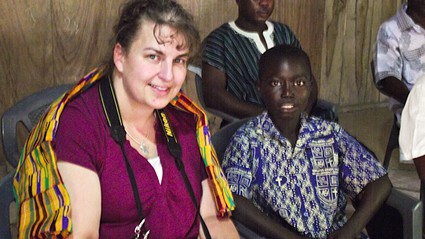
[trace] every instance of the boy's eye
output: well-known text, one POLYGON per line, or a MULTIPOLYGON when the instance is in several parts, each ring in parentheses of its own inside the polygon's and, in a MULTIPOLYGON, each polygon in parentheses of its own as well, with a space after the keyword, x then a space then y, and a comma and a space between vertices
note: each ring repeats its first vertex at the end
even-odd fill
POLYGON ((276 86, 280 86, 281 85, 280 81, 276 81, 274 80, 270 82, 271 86, 276 87, 276 86))
POLYGON ((305 81, 303 80, 297 80, 294 82, 294 86, 304 86, 305 85, 305 81))

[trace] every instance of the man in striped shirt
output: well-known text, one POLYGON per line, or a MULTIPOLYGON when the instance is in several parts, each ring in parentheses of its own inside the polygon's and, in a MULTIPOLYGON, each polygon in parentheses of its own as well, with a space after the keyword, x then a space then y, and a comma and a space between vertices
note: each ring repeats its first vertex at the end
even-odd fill
MULTIPOLYGON (((224 24, 210 33, 204 41, 204 46, 202 54, 202 62, 203 75, 202 79, 204 100, 207 106, 227 113, 238 118, 242 118, 254 116, 260 114, 265 108, 257 90, 258 70, 257 63, 262 53, 276 45, 282 44, 291 45, 301 48, 299 41, 289 27, 284 24, 268 20, 274 9, 274 0, 263 0, 259 1, 249 0, 236 0, 239 10, 239 14, 236 20, 224 24)), ((317 86, 315 89, 311 101, 312 106, 317 96, 317 86)))

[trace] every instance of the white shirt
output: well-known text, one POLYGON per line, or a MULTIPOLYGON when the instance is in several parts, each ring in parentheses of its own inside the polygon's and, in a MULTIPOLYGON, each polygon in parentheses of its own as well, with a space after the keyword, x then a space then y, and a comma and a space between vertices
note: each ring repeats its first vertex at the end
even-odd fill
POLYGON ((410 161, 415 158, 425 155, 425 76, 422 76, 417 82, 411 91, 409 95, 405 106, 402 112, 401 119, 401 125, 399 137, 399 141, 400 149, 403 153, 405 155, 406 161, 410 161))

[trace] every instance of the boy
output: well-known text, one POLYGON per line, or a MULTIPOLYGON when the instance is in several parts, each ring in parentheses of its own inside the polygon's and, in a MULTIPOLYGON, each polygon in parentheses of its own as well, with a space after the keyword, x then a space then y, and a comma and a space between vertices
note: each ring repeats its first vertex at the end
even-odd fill
POLYGON ((313 116, 309 117, 305 112, 312 89, 312 75, 310 61, 305 52, 298 48, 284 45, 279 45, 267 51, 260 57, 258 89, 267 110, 241 127, 233 137, 225 153, 223 167, 231 188, 235 195, 236 209, 234 217, 263 236, 274 238, 346 238, 368 237, 362 234, 362 230, 388 197, 392 187, 385 170, 371 153, 337 124, 313 116), (349 196, 358 205, 353 215, 347 220, 344 212, 347 201, 345 195, 349 196))

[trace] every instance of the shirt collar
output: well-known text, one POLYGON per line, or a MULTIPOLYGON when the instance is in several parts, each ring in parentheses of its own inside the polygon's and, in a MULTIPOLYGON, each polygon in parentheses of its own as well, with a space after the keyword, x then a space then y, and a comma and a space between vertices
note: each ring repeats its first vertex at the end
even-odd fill
POLYGON ((274 26, 272 22, 268 21, 265 22, 267 26, 267 28, 263 33, 263 35, 267 45, 267 49, 262 43, 258 33, 256 32, 249 32, 242 29, 238 27, 235 23, 235 21, 233 21, 228 23, 231 29, 237 33, 249 39, 253 42, 254 42, 258 50, 261 54, 265 52, 266 50, 275 46, 273 34, 274 30, 274 26))
MULTIPOLYGON (((258 117, 258 129, 257 133, 261 132, 264 138, 266 136, 273 138, 284 140, 286 140, 286 139, 279 131, 274 124, 267 112, 267 110, 260 115, 258 117)), ((305 128, 308 127, 308 122, 309 124, 308 118, 310 118, 308 116, 304 111, 301 115, 301 119, 300 120, 301 124, 299 137, 300 136, 305 128)))
POLYGON ((405 2, 397 12, 396 17, 397 20, 401 30, 404 31, 408 30, 411 28, 415 27, 416 25, 412 18, 407 14, 407 5, 405 2))

